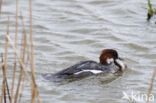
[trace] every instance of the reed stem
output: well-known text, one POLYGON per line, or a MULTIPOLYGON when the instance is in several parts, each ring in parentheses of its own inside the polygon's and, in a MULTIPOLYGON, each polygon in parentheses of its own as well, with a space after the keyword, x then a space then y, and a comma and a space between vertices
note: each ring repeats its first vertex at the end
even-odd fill
POLYGON ((1 20, 1 16, 2 4, 2 0, 0 0, 0 18, 1 20))
MULTIPOLYGON (((17 48, 17 43, 18 29, 18 0, 16 0, 16 20, 15 33, 15 48, 17 48)), ((14 58, 14 65, 13 76, 12 81, 11 94, 11 103, 12 103, 12 99, 14 90, 14 85, 16 72, 16 55, 14 52, 15 57, 14 58)))
POLYGON ((148 98, 146 103, 149 103, 149 98, 152 91, 153 87, 154 80, 156 76, 156 69, 154 69, 154 70, 151 81, 149 90, 148 91, 148 98))
MULTIPOLYGON (((21 12, 21 21, 23 28, 23 32, 21 38, 21 45, 22 43, 20 50, 18 51, 18 11, 18 0, 16 0, 16 22, 15 29, 14 44, 9 34, 10 18, 8 17, 7 29, 6 34, 4 57, 3 58, 3 54, 1 58, 2 60, 0 64, 3 74, 3 80, 1 89, 0 102, 1 103, 8 103, 6 102, 13 103, 19 103, 21 102, 21 98, 24 91, 24 89, 27 83, 30 83, 31 89, 31 103, 35 103, 35 99, 37 99, 37 102, 41 103, 38 91, 38 88, 35 80, 35 76, 34 59, 34 48, 33 39, 32 20, 32 0, 29 0, 29 7, 30 13, 29 17, 30 21, 30 27, 29 25, 30 34, 31 35, 27 36, 25 27, 22 14, 21 12), (8 49, 9 43, 14 52, 14 63, 12 77, 12 81, 10 85, 8 84, 7 79, 7 63, 8 53, 8 49), (16 70, 18 66, 18 63, 20 66, 20 72, 18 77, 18 79, 16 74, 17 72, 16 70), (30 75, 25 67, 29 67, 29 63, 30 63, 31 73, 30 75), (17 84, 15 84, 15 81, 17 77, 17 84), (28 36, 30 42, 27 42, 28 38, 27 40, 28 36), (10 86, 11 88, 8 87, 10 86), (20 55, 19 53, 20 51, 20 55)), ((1 15, 2 0, 0 0, 0 17, 1 15)))

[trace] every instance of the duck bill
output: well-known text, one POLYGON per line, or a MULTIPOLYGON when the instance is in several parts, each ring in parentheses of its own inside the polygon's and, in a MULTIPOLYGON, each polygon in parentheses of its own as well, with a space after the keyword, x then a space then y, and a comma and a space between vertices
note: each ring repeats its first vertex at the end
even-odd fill
POLYGON ((115 64, 119 67, 122 72, 125 70, 126 66, 121 60, 122 59, 116 59, 115 62, 115 64))

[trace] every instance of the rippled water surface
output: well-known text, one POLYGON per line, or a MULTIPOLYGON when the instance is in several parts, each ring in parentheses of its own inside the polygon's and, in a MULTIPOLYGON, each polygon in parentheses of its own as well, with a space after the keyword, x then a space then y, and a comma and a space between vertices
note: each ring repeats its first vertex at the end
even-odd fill
MULTIPOLYGON (((33 28, 35 51, 35 66, 36 70, 37 82, 39 89, 41 100, 45 103, 126 103, 129 101, 121 99, 123 95, 123 91, 129 94, 133 91, 137 94, 147 94, 153 70, 156 66, 156 24, 154 23, 156 19, 149 22, 146 21, 147 7, 147 0, 33 0, 33 28), (103 82, 103 78, 93 78, 95 77, 88 78, 78 81, 72 82, 65 84, 58 84, 49 82, 43 79, 41 76, 42 73, 54 73, 75 63, 81 60, 92 60, 99 61, 98 57, 101 51, 106 48, 112 48, 118 51, 120 56, 124 58, 126 63, 128 67, 124 74, 114 80, 107 82, 103 82)), ((15 23, 15 9, 16 5, 14 0, 3 0, 2 14, 0 21, 0 43, 3 44, 4 42, 4 37, 6 29, 7 17, 10 16, 11 22, 11 35, 14 35, 15 23)), ((24 16, 24 22, 28 30, 29 22, 28 23, 29 17, 28 0, 19 0, 19 6, 20 10, 24 16)), ((23 97, 28 103, 30 94, 26 92, 26 96, 23 97)), ((156 7, 156 0, 151 0, 153 7, 156 7)), ((154 88, 152 93, 155 97, 156 102, 156 88, 154 88)), ((12 65, 13 59, 11 58, 7 61, 12 65)), ((10 55, 13 54, 13 51, 9 51, 10 55)), ((0 50, 3 50, 2 46, 0 50)))

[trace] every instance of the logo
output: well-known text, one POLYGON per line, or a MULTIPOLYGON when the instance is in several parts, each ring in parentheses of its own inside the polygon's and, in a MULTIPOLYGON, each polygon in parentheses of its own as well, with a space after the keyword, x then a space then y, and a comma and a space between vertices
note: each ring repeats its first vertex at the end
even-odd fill
MULTIPOLYGON (((128 100, 130 102, 136 102, 134 101, 139 102, 146 102, 148 99, 148 94, 137 92, 131 91, 131 93, 127 93, 124 91, 122 93, 123 95, 122 99, 124 100, 128 100)), ((150 102, 154 102, 154 98, 155 99, 153 94, 150 94, 149 96, 149 100, 150 102)))

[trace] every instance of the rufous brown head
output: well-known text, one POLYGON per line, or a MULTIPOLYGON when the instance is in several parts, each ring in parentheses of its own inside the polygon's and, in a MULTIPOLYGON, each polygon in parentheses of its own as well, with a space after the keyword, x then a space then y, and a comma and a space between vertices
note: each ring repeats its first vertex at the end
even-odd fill
POLYGON ((116 50, 112 49, 104 49, 101 54, 99 60, 100 58, 100 63, 105 65, 109 65, 111 61, 112 61, 118 58, 118 54, 116 50))
POLYGON ((122 71, 126 68, 126 66, 121 60, 123 59, 119 58, 117 51, 113 49, 104 49, 101 54, 99 58, 100 59, 100 63, 104 65, 108 65, 112 63, 113 63, 119 67, 122 71))

